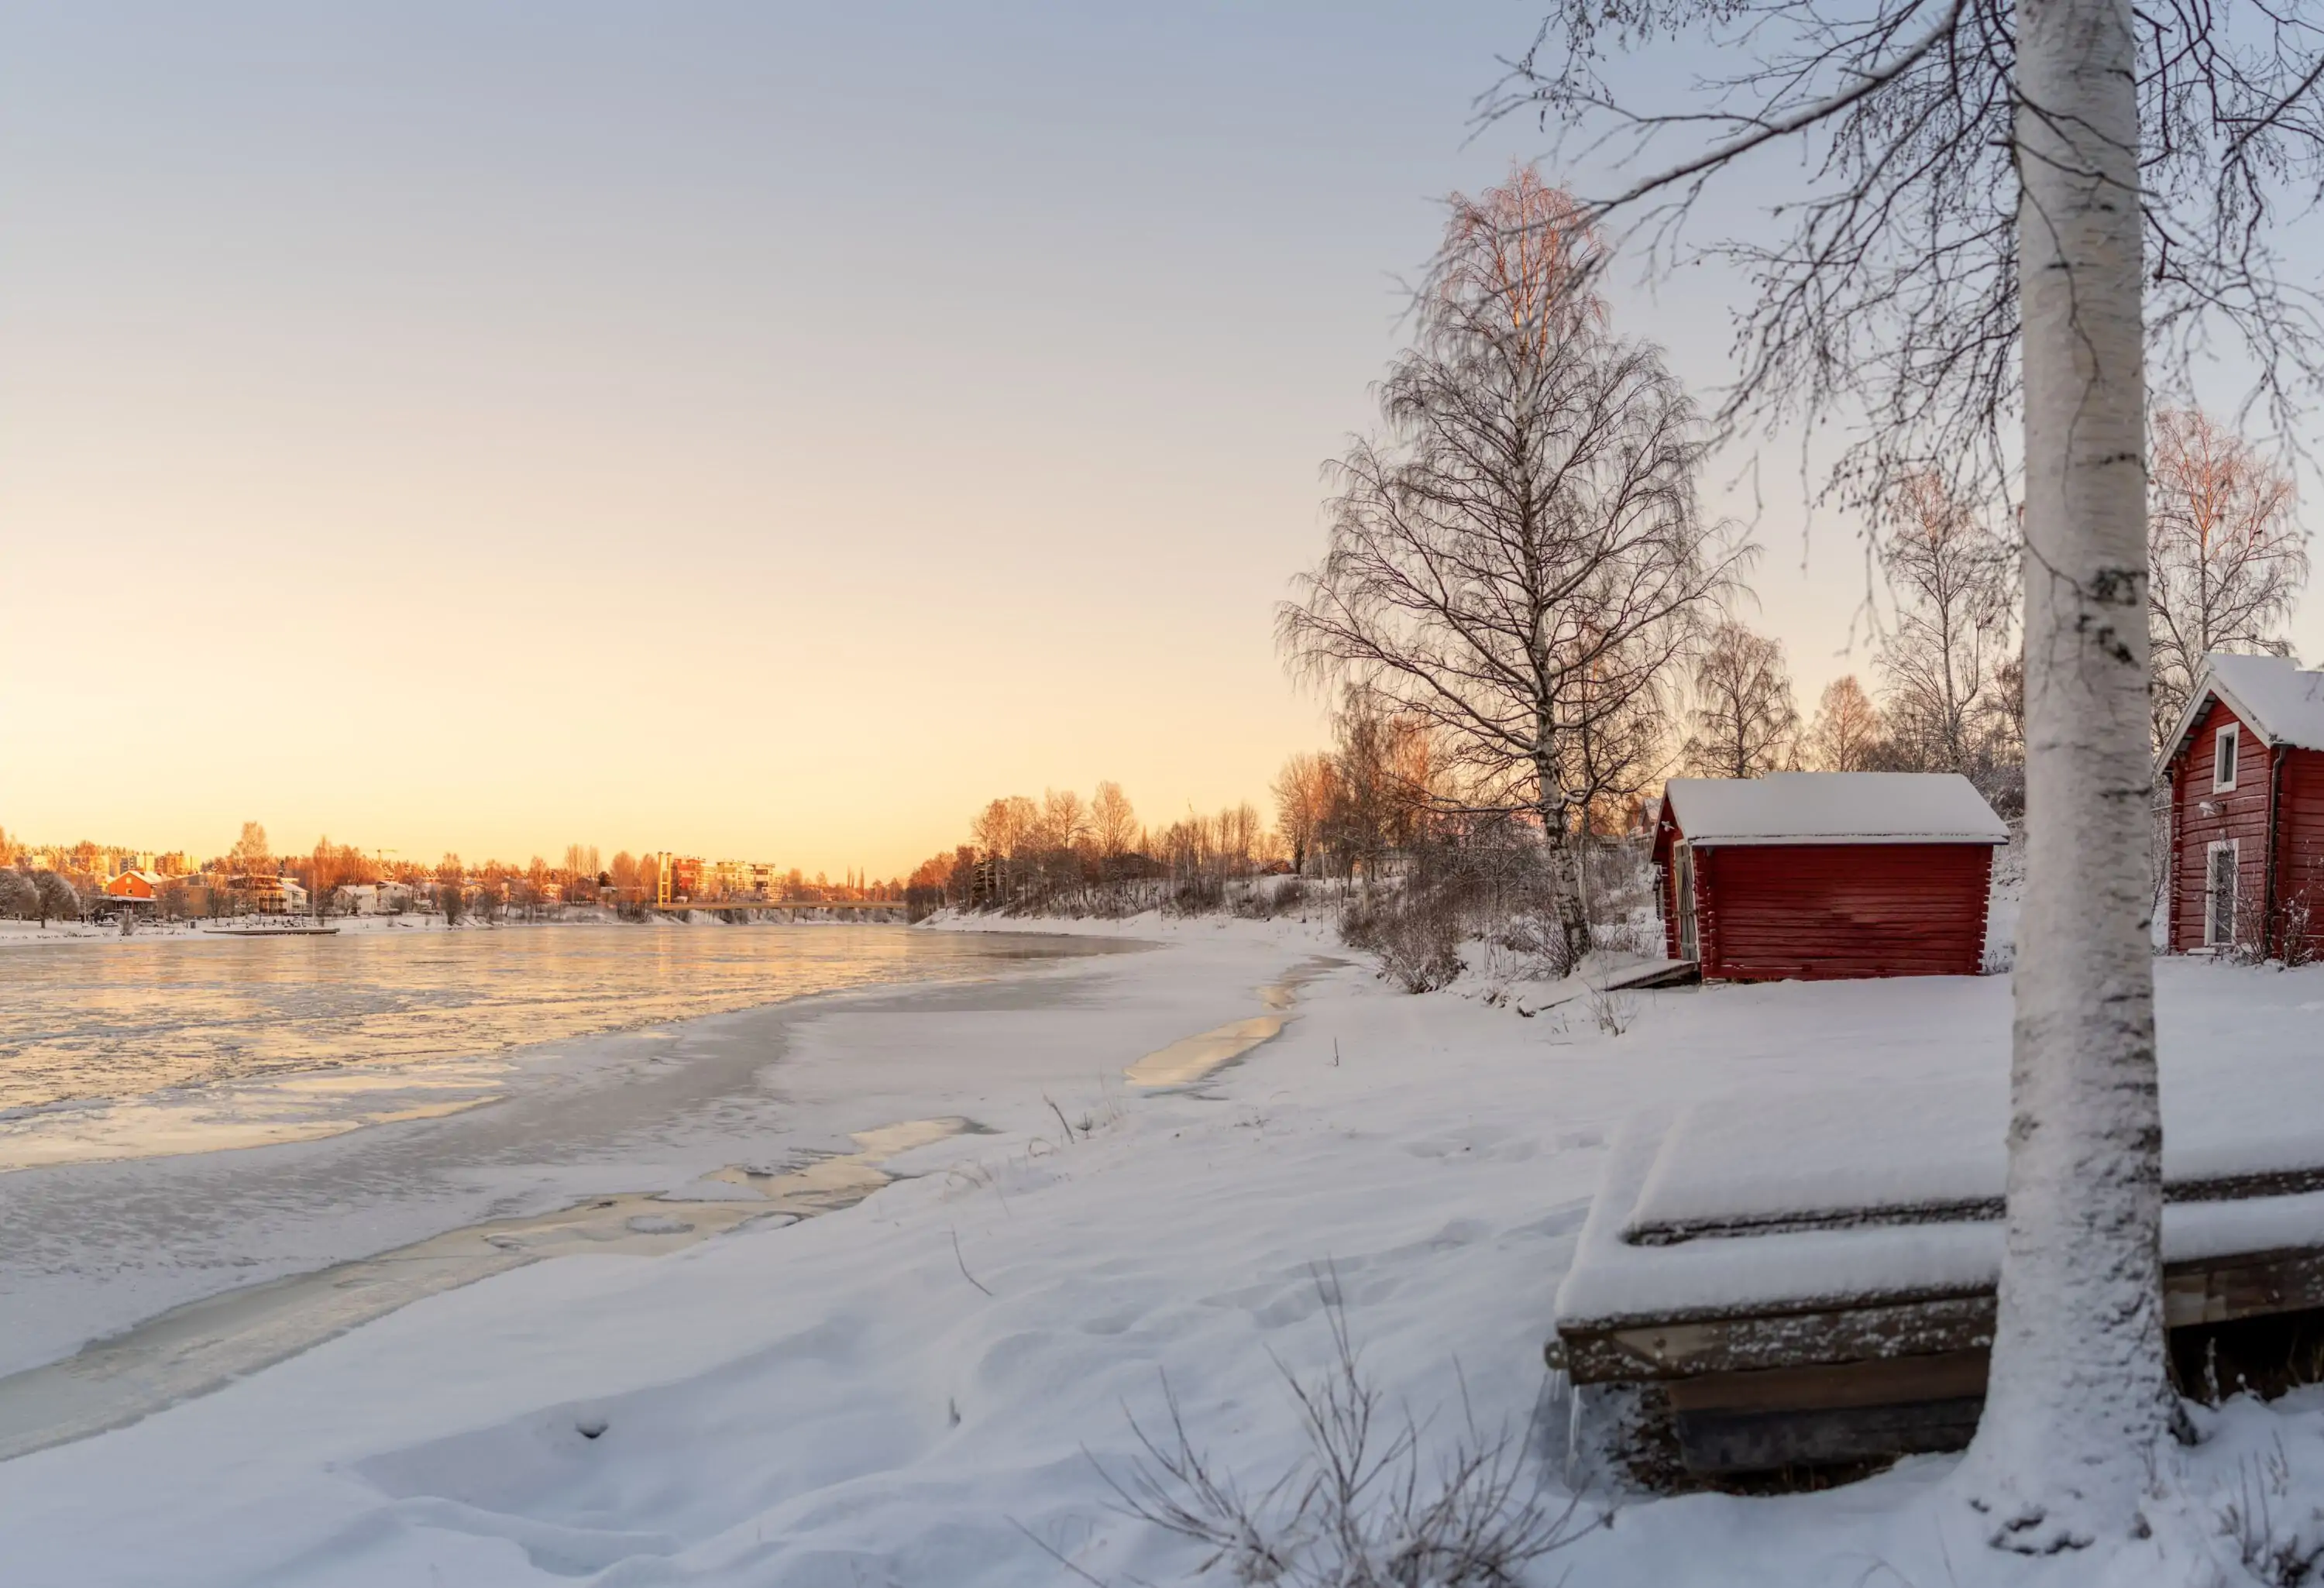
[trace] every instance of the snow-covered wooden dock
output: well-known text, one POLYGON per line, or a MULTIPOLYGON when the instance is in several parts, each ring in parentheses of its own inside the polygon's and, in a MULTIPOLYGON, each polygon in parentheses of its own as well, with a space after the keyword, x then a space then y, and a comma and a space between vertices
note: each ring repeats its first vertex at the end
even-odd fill
MULTIPOLYGON (((1559 1300, 1550 1357, 1572 1383, 1575 1456, 1650 1487, 1666 1488, 1732 1475, 1960 1448, 1974 1430, 1983 1395, 2001 1248, 2004 1099, 1997 1087, 1899 1085, 1713 1100, 1635 1118, 1618 1141, 1559 1300)), ((2324 1083, 2269 1063, 2264 1085, 2166 1097, 2165 1319, 2185 1375, 2207 1371, 2218 1326, 2324 1313, 2324 1083)))

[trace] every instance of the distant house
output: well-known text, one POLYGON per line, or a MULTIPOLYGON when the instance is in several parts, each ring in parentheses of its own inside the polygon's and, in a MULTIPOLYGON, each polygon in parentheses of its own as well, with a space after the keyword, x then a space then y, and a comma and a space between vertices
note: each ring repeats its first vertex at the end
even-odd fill
POLYGON ((1757 981, 1978 974, 1984 946, 1992 850, 2007 842, 2008 829, 1968 780, 1956 774, 1799 772, 1748 780, 1674 779, 1667 784, 1653 850, 1669 957, 1698 963, 1705 980, 1757 981))
POLYGON ((244 896, 250 909, 260 914, 302 913, 307 907, 308 891, 295 878, 260 873, 233 879, 232 886, 244 896))
POLYGON ((104 892, 112 898, 147 901, 157 899, 161 889, 166 884, 167 879, 149 869, 140 868, 121 872, 106 884, 104 892))
POLYGON ((380 910, 379 888, 374 884, 351 883, 339 885, 331 895, 332 907, 345 913, 362 916, 376 914, 380 910))
POLYGON ((2170 791, 2170 844, 2165 898, 2167 947, 2177 954, 2242 949, 2298 960, 2324 955, 2324 672, 2302 670, 2285 659, 2216 653, 2209 656, 2176 729, 2163 745, 2162 773, 2170 791))

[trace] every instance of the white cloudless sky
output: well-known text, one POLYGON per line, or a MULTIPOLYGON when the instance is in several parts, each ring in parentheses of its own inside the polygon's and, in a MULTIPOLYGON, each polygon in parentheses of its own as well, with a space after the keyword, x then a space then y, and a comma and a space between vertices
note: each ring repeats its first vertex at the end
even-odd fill
MULTIPOLYGON (((0 5, 0 823, 23 836, 222 851, 249 817, 292 849, 321 834, 412 856, 556 854, 570 840, 895 872, 957 839, 986 798, 1117 779, 1150 819, 1264 794, 1282 755, 1321 741, 1321 705, 1286 682, 1271 648, 1271 606, 1321 548, 1319 465, 1370 418, 1368 388, 1400 337, 1398 279, 1427 258, 1447 189, 1485 187, 1547 141, 1518 124, 1478 131, 1471 106, 1537 20, 1523 5, 538 4, 262 5, 0 5)), ((1803 707, 1840 670, 1866 578, 1852 524, 1823 514, 1804 540, 1794 454, 1765 460, 1759 622, 1788 643, 1803 707)), ((1713 276, 1618 288, 1617 324, 1662 340, 1698 389, 1725 376, 1728 307, 1713 276)))

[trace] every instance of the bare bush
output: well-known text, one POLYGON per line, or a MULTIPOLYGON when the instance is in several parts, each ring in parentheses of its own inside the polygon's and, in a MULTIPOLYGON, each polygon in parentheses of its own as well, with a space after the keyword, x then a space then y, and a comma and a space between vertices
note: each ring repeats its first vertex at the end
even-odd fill
MULTIPOLYGON (((1425 992, 1444 985, 1461 974, 1464 944, 1477 944, 1498 981, 1526 976, 1552 981, 1572 974, 1581 964, 1560 911, 1561 864, 1573 858, 1571 847, 1561 856, 1528 827, 1512 822, 1485 821, 1462 833, 1427 837, 1403 850, 1395 884, 1351 905, 1341 919, 1343 941, 1379 956, 1385 974, 1409 991, 1425 992)), ((1654 917, 1652 878, 1638 842, 1591 839, 1578 871, 1590 908, 1593 937, 1600 948, 1651 956, 1662 952, 1663 927, 1654 917)))
POLYGON ((1282 1369, 1307 1445, 1305 1455, 1264 1487, 1250 1489, 1194 1445, 1176 1395, 1163 1380, 1167 1428, 1154 1432, 1130 1419, 1144 1455, 1120 1475, 1098 1464, 1125 1514, 1194 1542, 1210 1551, 1199 1572, 1221 1571, 1248 1588, 1519 1588, 1528 1565, 1582 1535, 1575 1501, 1553 1493, 1542 1471, 1525 1458, 1528 1442, 1517 1430, 1481 1433, 1462 1390, 1462 1433, 1439 1463, 1424 1459, 1420 1426, 1408 1413, 1391 1421, 1379 1388, 1362 1371, 1333 1276, 1317 1276, 1335 1354, 1330 1365, 1311 1381, 1282 1369))
POLYGON ((1445 986, 1459 977, 1464 965, 1459 951, 1460 937, 1457 904, 1444 893, 1400 896, 1368 912, 1367 941, 1358 946, 1369 947, 1380 960, 1383 974, 1411 993, 1422 993, 1445 986))
POLYGON ((1601 1032, 1609 1036, 1618 1037, 1624 1035, 1637 1020, 1639 1005, 1636 995, 1603 988, 1596 988, 1589 994, 1588 1006, 1591 1016, 1601 1032))
POLYGON ((2319 1564, 2324 1564, 2324 1514, 2311 1506, 2304 1527, 2297 1519, 2297 1508, 2292 1500, 2290 1463, 2279 1438, 2273 1453, 2255 1460, 2247 1457, 2238 1461, 2235 1494, 2218 1510, 2219 1532, 2236 1545, 2240 1561, 2256 1582, 2276 1588, 2293 1588, 2313 1582, 2319 1564))

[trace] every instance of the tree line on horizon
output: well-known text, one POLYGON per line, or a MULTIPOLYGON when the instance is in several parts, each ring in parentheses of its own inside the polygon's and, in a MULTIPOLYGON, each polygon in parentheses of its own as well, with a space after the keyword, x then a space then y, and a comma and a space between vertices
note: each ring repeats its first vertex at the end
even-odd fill
MULTIPOLYGON (((429 910, 453 920, 538 919, 562 904, 605 907, 641 917, 659 896, 659 863, 653 853, 618 852, 606 863, 595 845, 569 844, 557 863, 539 854, 521 863, 489 860, 471 864, 449 851, 434 863, 396 859, 322 836, 309 852, 277 854, 262 823, 249 820, 226 853, 162 881, 154 902, 162 919, 229 916, 247 910, 254 880, 290 878, 307 892, 309 915, 346 914, 353 908, 346 889, 382 888, 391 895, 382 913, 429 910)), ((55 863, 37 868, 29 863, 35 851, 0 830, 0 919, 74 919, 105 894, 102 856, 133 853, 85 841, 49 854, 55 863)), ((902 879, 883 882, 852 871, 839 882, 794 868, 779 880, 782 900, 803 902, 902 898, 902 879)))

